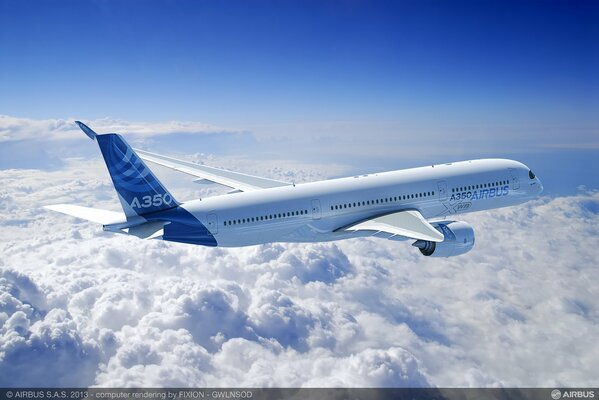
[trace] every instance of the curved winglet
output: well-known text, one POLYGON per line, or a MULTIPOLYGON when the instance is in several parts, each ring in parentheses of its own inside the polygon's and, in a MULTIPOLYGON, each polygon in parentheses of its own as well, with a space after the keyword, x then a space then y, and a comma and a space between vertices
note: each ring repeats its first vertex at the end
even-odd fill
POLYGON ((97 135, 93 130, 86 125, 84 124, 80 121, 75 121, 75 122, 79 127, 90 139, 95 140, 95 139, 97 135))

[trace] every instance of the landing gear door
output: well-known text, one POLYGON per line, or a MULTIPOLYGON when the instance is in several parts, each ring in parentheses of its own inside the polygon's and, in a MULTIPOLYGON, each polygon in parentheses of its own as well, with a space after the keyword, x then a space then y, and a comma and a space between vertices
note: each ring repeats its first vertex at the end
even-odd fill
POLYGON ((320 202, 318 199, 314 199, 311 203, 312 211, 312 219, 313 219, 317 220, 321 218, 321 209, 320 202))
POLYGON ((218 232, 218 224, 217 215, 214 213, 208 213, 207 218, 208 225, 207 227, 212 234, 217 234, 218 232))
POLYGON ((520 185, 518 176, 517 171, 517 170, 510 168, 509 170, 511 177, 511 188, 512 190, 516 190, 519 189, 520 185))

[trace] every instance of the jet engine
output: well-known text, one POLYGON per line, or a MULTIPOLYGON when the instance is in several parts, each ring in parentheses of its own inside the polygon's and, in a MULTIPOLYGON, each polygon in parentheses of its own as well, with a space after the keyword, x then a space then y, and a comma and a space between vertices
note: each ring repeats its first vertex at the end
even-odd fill
POLYGON ((474 231, 471 225, 465 222, 459 221, 441 221, 431 223, 436 229, 444 235, 444 242, 436 242, 421 240, 416 241, 412 245, 418 248, 423 255, 437 257, 449 257, 464 254, 473 248, 475 241, 474 231))

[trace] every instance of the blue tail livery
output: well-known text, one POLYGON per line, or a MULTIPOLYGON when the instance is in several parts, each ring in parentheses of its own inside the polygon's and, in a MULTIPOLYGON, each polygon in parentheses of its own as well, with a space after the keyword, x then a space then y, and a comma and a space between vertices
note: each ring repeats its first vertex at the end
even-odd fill
POLYGON ((80 121, 75 121, 85 134, 93 140, 97 140, 115 188, 117 192, 124 211, 127 217, 141 216, 166 210, 180 205, 121 136, 115 133, 98 134, 80 121))
POLYGON ((146 239, 161 239, 169 241, 209 246, 216 246, 217 242, 211 229, 217 232, 217 227, 205 213, 194 213, 185 208, 184 204, 178 203, 169 192, 122 137, 116 133, 98 134, 80 121, 75 122, 90 139, 97 141, 123 209, 123 213, 67 204, 51 205, 46 208, 73 216, 102 224, 105 231, 123 233, 146 239), (202 221, 208 225, 210 230, 202 221))

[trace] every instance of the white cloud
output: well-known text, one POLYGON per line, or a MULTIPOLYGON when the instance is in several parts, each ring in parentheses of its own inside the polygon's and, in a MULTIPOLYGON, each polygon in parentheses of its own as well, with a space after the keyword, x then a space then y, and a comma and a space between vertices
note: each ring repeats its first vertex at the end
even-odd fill
MULTIPOLYGON (((597 386, 599 318, 596 238, 599 233, 599 193, 535 201, 525 205, 464 216, 476 228, 477 244, 472 253, 449 260, 425 258, 407 243, 368 239, 316 244, 276 244, 237 249, 207 248, 109 235, 93 225, 40 209, 43 204, 69 202, 113 209, 119 206, 102 164, 72 160, 63 169, 51 172, 35 170, 0 170, 0 385, 211 386, 597 386)), ((195 194, 199 189, 180 189, 181 196, 195 194)))
MULTIPOLYGON (((75 118, 63 119, 48 119, 42 120, 16 117, 5 115, 0 115, 0 142, 15 141, 30 139, 45 140, 76 139, 81 137, 82 133, 74 122, 75 118)), ((199 122, 172 121, 162 122, 132 122, 107 118, 82 121, 87 124, 97 132, 102 133, 112 132, 125 133, 134 137, 148 137, 178 133, 188 133, 195 134, 224 132, 233 133, 237 131, 199 122)))

